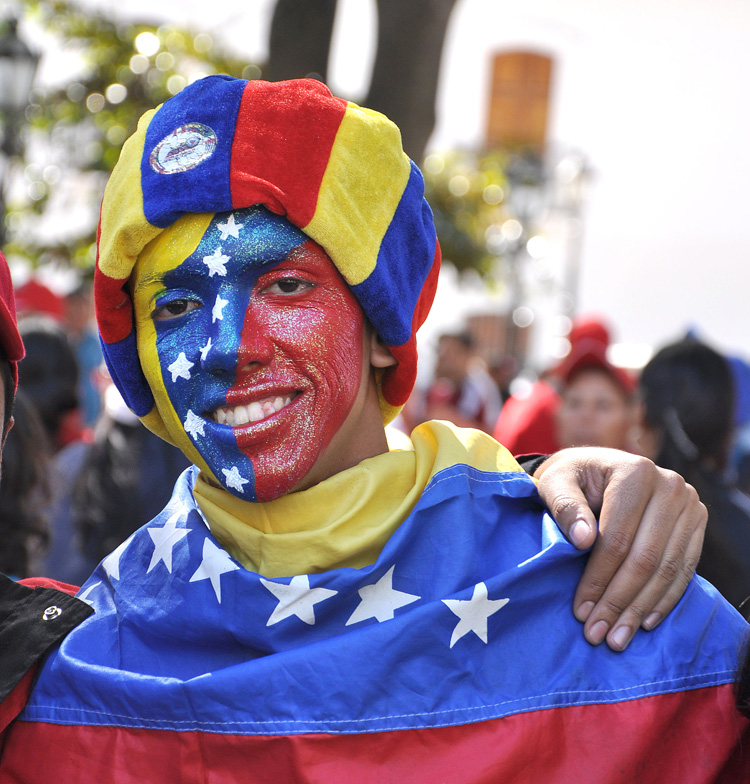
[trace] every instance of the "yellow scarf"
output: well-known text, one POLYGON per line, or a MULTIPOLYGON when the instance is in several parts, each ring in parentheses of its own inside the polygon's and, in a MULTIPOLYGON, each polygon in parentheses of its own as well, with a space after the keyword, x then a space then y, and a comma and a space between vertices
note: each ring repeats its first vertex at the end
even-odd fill
POLYGON ((522 470, 510 454, 491 437, 480 431, 456 428, 448 423, 434 421, 419 425, 411 435, 414 451, 393 451, 373 457, 310 488, 264 503, 249 503, 210 483, 201 471, 195 483, 194 496, 215 537, 234 558, 250 570, 271 578, 320 572, 339 567, 361 568, 374 562, 385 544, 419 499, 424 488, 435 473, 454 464, 464 463, 489 472, 522 470))

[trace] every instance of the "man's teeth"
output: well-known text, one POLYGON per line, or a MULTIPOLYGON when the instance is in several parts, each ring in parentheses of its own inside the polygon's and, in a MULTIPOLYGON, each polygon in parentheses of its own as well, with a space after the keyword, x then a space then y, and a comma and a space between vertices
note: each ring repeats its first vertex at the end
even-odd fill
POLYGON ((289 405, 292 400, 292 395, 284 397, 278 396, 251 403, 247 406, 223 407, 216 410, 213 415, 214 420, 220 424, 226 424, 230 426, 238 426, 259 421, 279 411, 289 405))

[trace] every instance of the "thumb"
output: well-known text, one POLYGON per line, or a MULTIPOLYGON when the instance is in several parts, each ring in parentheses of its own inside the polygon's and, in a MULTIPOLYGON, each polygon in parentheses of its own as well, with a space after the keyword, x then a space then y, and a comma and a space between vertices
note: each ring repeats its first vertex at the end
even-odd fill
POLYGON ((597 523, 593 512, 582 490, 570 476, 549 472, 540 477, 538 487, 541 500, 545 503, 561 531, 577 549, 587 549, 593 545, 597 535, 597 523))

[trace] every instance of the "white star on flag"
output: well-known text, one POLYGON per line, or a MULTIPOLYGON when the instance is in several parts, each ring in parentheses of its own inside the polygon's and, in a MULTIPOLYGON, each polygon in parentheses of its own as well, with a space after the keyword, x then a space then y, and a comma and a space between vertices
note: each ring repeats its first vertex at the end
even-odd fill
POLYGON ((487 619, 507 604, 510 599, 489 600, 486 585, 483 581, 475 585, 472 598, 468 600, 442 600, 445 605, 460 619, 453 632, 450 643, 451 649, 457 641, 470 632, 474 632, 486 645, 488 641, 487 619))
POLYGON ((120 557, 130 542, 130 538, 118 546, 112 553, 103 560, 102 565, 106 573, 110 579, 120 579, 119 566, 120 557))
POLYGON ((231 469, 232 470, 222 469, 223 474, 224 474, 227 486, 240 492, 244 492, 243 485, 248 483, 249 481, 241 476, 237 467, 233 465, 231 469))
POLYGON ((203 436, 205 435, 205 420, 195 414, 192 410, 188 410, 186 418, 183 425, 186 432, 196 439, 198 435, 203 436))
POLYGON ((289 617, 295 616, 310 626, 315 624, 314 605, 335 595, 337 591, 321 588, 310 588, 308 575, 299 575, 292 578, 289 584, 273 582, 260 577, 261 582, 278 600, 278 604, 267 622, 267 626, 273 625, 289 617))
POLYGON ((218 294, 215 303, 212 310, 212 324, 218 320, 223 320, 223 308, 228 304, 228 300, 224 300, 218 294))
POLYGON ((179 378, 183 378, 187 380, 191 378, 190 370, 193 366, 194 363, 188 361, 184 352, 180 352, 176 360, 167 367, 172 376, 172 382, 175 382, 179 378))
POLYGON ((213 277, 213 275, 217 274, 222 277, 226 276, 227 272, 225 264, 231 260, 229 256, 222 254, 221 248, 217 247, 211 256, 203 256, 203 262, 208 267, 209 273, 209 277, 213 277))
POLYGON ((214 590, 219 603, 221 603, 221 594, 220 579, 221 575, 239 569, 238 565, 232 561, 228 553, 218 547, 209 539, 204 539, 202 562, 188 582, 192 582, 209 579, 214 590))
POLYGON ((170 517, 164 526, 147 528, 147 530, 154 544, 154 551, 147 572, 148 573, 162 561, 170 574, 172 573, 172 559, 174 546, 189 533, 189 529, 176 527, 177 520, 186 516, 181 512, 177 512, 170 517))
POLYGON ((417 601, 422 597, 393 589, 392 583, 395 566, 394 564, 376 583, 362 587, 358 591, 361 597, 361 601, 347 622, 347 626, 373 617, 379 622, 393 619, 395 610, 417 601))
POLYGON ((224 241, 230 236, 237 238, 239 237, 239 231, 243 228, 244 224, 236 224, 235 221, 234 214, 230 214, 226 223, 220 223, 216 225, 221 234, 221 240, 224 241))
POLYGON ((101 581, 98 581, 84 590, 84 591, 77 596, 77 598, 93 606, 93 602, 87 598, 92 592, 96 588, 101 585, 101 581))
POLYGON ((209 352, 212 347, 212 340, 209 336, 207 343, 200 349, 201 361, 205 362, 207 358, 209 352))

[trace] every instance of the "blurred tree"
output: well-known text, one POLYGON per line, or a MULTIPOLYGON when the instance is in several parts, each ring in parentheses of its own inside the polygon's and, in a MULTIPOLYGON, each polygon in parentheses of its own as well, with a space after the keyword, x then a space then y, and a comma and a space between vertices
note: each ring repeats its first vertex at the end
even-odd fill
POLYGON ((229 54, 208 34, 168 25, 161 26, 112 20, 102 13, 66 0, 21 0, 25 18, 37 26, 51 42, 51 47, 77 56, 79 66, 73 80, 35 88, 28 111, 29 141, 23 174, 26 186, 25 194, 14 198, 8 218, 11 238, 7 251, 27 258, 33 265, 54 261, 91 269, 94 263, 96 219, 106 176, 117 160, 122 143, 132 133, 141 114, 175 94, 189 82, 204 75, 219 72, 247 78, 260 78, 261 69, 229 54), (66 226, 65 216, 74 214, 75 200, 88 219, 66 226))
MULTIPOLYGON (((361 101, 365 106, 382 112, 392 119, 401 130, 405 150, 414 161, 421 162, 436 119, 435 101, 444 40, 455 0, 377 0, 378 36, 376 55, 368 95, 361 101)), ((267 79, 273 80, 294 78, 315 75, 325 82, 327 78, 327 65, 337 0, 277 0, 272 21, 267 79)))

